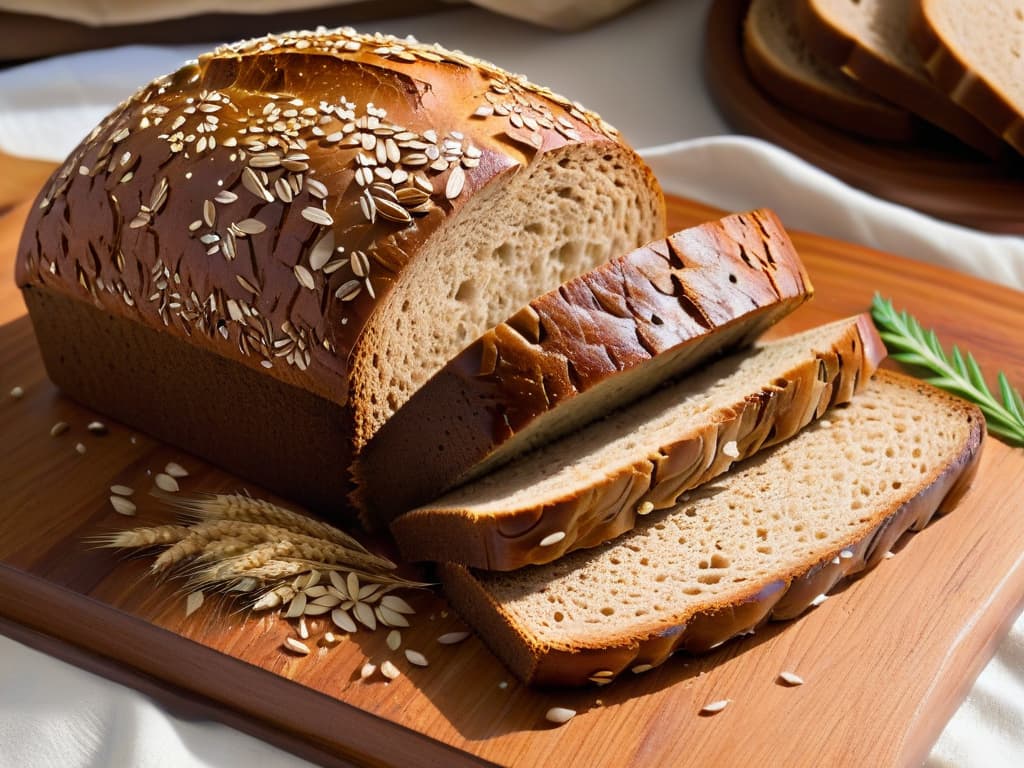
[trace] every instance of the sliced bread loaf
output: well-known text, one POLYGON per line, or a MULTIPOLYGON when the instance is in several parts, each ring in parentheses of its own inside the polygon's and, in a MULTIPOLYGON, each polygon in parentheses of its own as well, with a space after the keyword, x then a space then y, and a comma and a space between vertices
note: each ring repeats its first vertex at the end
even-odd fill
POLYGON ((745 345, 808 298, 812 291, 808 276, 780 222, 771 211, 759 210, 696 226, 650 244, 603 265, 534 300, 468 346, 422 386, 377 433, 354 464, 358 500, 369 525, 386 524, 397 515, 433 499, 450 488, 477 477, 520 454, 571 431, 648 392, 666 380, 725 350, 745 345))
POLYGON ((905 530, 918 530, 957 499, 973 475, 984 434, 984 419, 976 407, 914 379, 882 371, 847 407, 839 407, 789 441, 742 464, 718 482, 695 491, 670 511, 653 515, 614 543, 572 553, 553 563, 502 573, 478 571, 447 563, 439 568, 451 603, 517 676, 528 683, 570 685, 608 681, 625 670, 641 671, 662 663, 675 651, 703 652, 773 619, 794 618, 843 579, 876 565, 905 530))
POLYGON ((902 106, 989 156, 999 156, 1004 150, 1003 142, 972 115, 958 105, 933 84, 920 55, 909 37, 914 0, 799 0, 797 5, 800 30, 809 47, 822 58, 830 62, 880 96, 902 106))
POLYGON ((432 503, 401 516, 390 525, 405 559, 451 561, 494 570, 511 570, 525 565, 547 563, 574 549, 598 545, 634 527, 639 516, 673 506, 682 493, 713 478, 762 448, 789 438, 832 405, 850 400, 860 383, 867 381, 886 352, 868 316, 862 315, 833 323, 724 358, 694 375, 557 442, 530 453, 511 464, 432 503))
POLYGON ((799 33, 795 18, 796 0, 752 0, 744 24, 744 56, 752 75, 757 83, 776 100, 800 113, 850 132, 887 141, 908 141, 915 133, 914 120, 909 112, 879 97, 812 52, 799 33))
POLYGON ((970 0, 920 0, 920 13, 915 20, 912 32, 926 66, 937 86, 1020 152, 1024 154, 1024 4, 1019 0, 988 0, 982 3, 970 0))

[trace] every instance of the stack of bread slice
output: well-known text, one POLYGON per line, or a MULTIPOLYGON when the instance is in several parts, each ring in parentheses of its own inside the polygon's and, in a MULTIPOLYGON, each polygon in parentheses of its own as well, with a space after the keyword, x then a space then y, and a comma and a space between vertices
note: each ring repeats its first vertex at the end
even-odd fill
POLYGON ((606 684, 625 671, 642 672, 663 662, 677 651, 704 652, 769 620, 795 618, 844 578, 876 565, 905 530, 919 528, 954 501, 973 475, 985 430, 977 408, 920 382, 877 369, 886 352, 868 316, 853 316, 768 342, 755 337, 812 295, 809 279, 790 240, 773 214, 762 209, 694 227, 598 268, 539 299, 479 339, 420 390, 445 406, 432 421, 414 396, 392 419, 408 437, 405 449, 382 430, 356 469, 368 522, 389 525, 405 558, 434 562, 451 604, 522 681, 543 685, 606 684), (450 444, 449 465, 430 482, 397 479, 390 459, 404 451, 403 475, 418 442, 423 468, 408 473, 417 479, 432 474, 446 454, 429 443, 446 418, 480 431, 486 439, 472 447, 450 444), (625 338, 642 339, 654 311, 663 317, 661 347, 643 341, 644 354, 626 354, 625 338), (548 387, 544 377, 557 367, 574 372, 548 387))
POLYGON ((1024 153, 1024 93, 1021 89, 1019 42, 1024 26, 1019 4, 1009 0, 980 4, 950 0, 752 0, 744 25, 744 53, 754 79, 774 98, 792 109, 850 132, 876 139, 907 142, 916 136, 915 126, 932 125, 991 158, 1005 158, 1009 145, 1024 153))

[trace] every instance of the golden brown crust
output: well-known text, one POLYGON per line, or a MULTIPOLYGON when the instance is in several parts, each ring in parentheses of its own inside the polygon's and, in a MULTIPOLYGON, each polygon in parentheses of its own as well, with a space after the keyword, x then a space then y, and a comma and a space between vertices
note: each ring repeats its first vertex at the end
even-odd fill
POLYGON ((903 106, 990 157, 999 157, 1006 151, 1003 143, 974 116, 959 106, 933 85, 910 74, 892 63, 820 12, 814 0, 797 0, 797 17, 801 33, 809 48, 822 58, 855 78, 866 87, 889 101, 903 106))
POLYGON ((44 285, 169 334, 343 405, 349 395, 348 358, 369 318, 384 300, 403 265, 477 191, 542 154, 576 142, 618 144, 614 128, 572 102, 484 62, 437 47, 346 30, 274 36, 224 47, 145 87, 106 118, 71 155, 40 193, 22 239, 17 266, 18 286, 44 285))
POLYGON ((916 492, 897 507, 870 522, 870 529, 856 533, 825 556, 796 567, 781 569, 777 575, 752 583, 728 603, 693 604, 693 611, 673 625, 639 625, 627 635, 594 636, 569 647, 559 647, 534 639, 528 627, 520 627, 487 590, 486 581, 464 566, 447 563, 440 566, 442 582, 452 604, 460 614, 481 627, 481 636, 518 677, 528 683, 544 686, 586 685, 598 671, 611 671, 611 678, 625 671, 660 664, 677 651, 701 654, 732 638, 755 630, 768 620, 784 620, 798 616, 841 581, 872 569, 907 530, 921 530, 936 514, 943 514, 959 499, 976 472, 985 434, 984 417, 976 407, 909 377, 881 370, 876 376, 891 385, 914 389, 961 416, 968 424, 967 434, 955 456, 922 481, 916 492))
POLYGON ((677 439, 660 445, 654 455, 637 454, 631 464, 608 468, 607 474, 593 477, 585 488, 567 489, 563 496, 484 515, 456 505, 433 504, 411 511, 392 522, 391 529, 405 559, 456 562, 478 568, 503 571, 550 562, 571 551, 601 544, 635 527, 639 515, 673 506, 681 494, 725 472, 733 463, 754 455, 757 451, 790 438, 829 407, 850 400, 860 386, 870 378, 885 355, 885 348, 867 314, 851 318, 829 347, 804 360, 796 361, 780 378, 769 383, 751 382, 751 391, 740 401, 719 406, 713 422, 697 429, 681 422, 677 439), (549 546, 539 543, 561 533, 564 537, 549 546), (723 447, 734 442, 736 455, 725 454, 723 447))
POLYGON ((1001 136, 1020 153, 1024 154, 1024 116, 996 86, 980 75, 970 61, 966 59, 953 42, 947 39, 937 27, 933 0, 921 0, 919 10, 911 26, 911 38, 920 52, 926 66, 936 85, 945 92, 958 104, 976 117, 996 134, 1001 136))
MULTIPOLYGON (((743 346, 812 295, 809 277, 776 215, 764 209, 692 227, 603 265, 538 298, 508 321, 483 334, 432 378, 380 430, 358 460, 354 471, 368 518, 381 524, 492 467, 508 442, 550 412, 563 419, 572 398, 649 367, 659 369, 644 386, 649 391, 666 378, 694 366, 725 349, 743 346), (402 482, 394 482, 394 466, 402 467, 402 482), (426 435, 444 435, 438 443, 425 440, 426 435)), ((609 395, 605 411, 622 403, 609 395)), ((563 423, 562 434, 575 425, 563 423)))

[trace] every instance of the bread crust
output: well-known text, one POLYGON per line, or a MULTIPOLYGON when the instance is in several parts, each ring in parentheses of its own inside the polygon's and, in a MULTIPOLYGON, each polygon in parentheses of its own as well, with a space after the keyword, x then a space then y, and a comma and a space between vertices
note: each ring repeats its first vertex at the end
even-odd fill
MULTIPOLYGON (((437 252, 434 245, 474 200, 489 200, 523 171, 573 155, 613 155, 637 182, 638 218, 653 221, 645 239, 665 230, 662 192, 645 164, 598 115, 569 100, 484 61, 434 45, 341 29, 288 33, 224 46, 145 86, 106 117, 54 173, 37 198, 21 236, 15 278, 22 290, 59 293, 125 323, 139 325, 280 383, 282 391, 302 391, 330 405, 325 416, 343 445, 331 456, 347 456, 366 427, 365 379, 375 374, 355 360, 386 310, 393 290, 421 254, 437 252)), ((347 506, 347 461, 322 482, 339 508, 347 506)), ((247 416, 229 410, 207 427, 230 430, 232 419, 247 416)), ((273 427, 288 427, 286 401, 273 427)), ((151 408, 188 407, 188 403, 153 403, 151 408)), ((202 453, 202 442, 178 445, 202 453)), ((33 323, 50 322, 38 317, 30 304, 33 323)), ((141 428, 160 419, 136 420, 141 428)))
POLYGON ((819 56, 855 78, 866 87, 889 101, 901 105, 990 157, 999 158, 1006 152, 1003 142, 969 112, 963 109, 936 87, 907 73, 839 26, 820 9, 814 0, 797 0, 797 19, 801 33, 810 49, 819 56))
MULTIPOLYGON (((910 113, 867 92, 860 96, 798 76, 781 63, 764 38, 756 32, 754 21, 754 3, 752 3, 744 23, 743 53, 748 67, 755 81, 778 102, 802 114, 850 132, 884 141, 903 142, 911 140, 916 135, 916 124, 910 113)), ((845 77, 837 68, 836 74, 845 77)), ((832 66, 823 61, 822 66, 832 66)))
POLYGON ((867 314, 851 318, 831 346, 792 366, 778 379, 765 385, 755 382, 743 400, 718 407, 712 423, 698 428, 680 423, 678 436, 649 455, 638 453, 632 463, 611 468, 603 476, 595 477, 588 487, 542 504, 511 507, 497 514, 478 514, 457 505, 446 506, 443 500, 407 513, 392 522, 391 529, 405 559, 456 562, 478 568, 501 571, 550 562, 575 549, 597 546, 635 527, 639 515, 673 506, 682 494, 724 473, 733 463, 754 455, 757 451, 790 438, 833 405, 849 401, 862 384, 868 381, 885 355, 885 348, 867 314), (723 454, 723 446, 735 442, 737 456, 723 454), (540 545, 549 536, 565 535, 553 545, 540 545))
POLYGON ((613 677, 630 669, 660 665, 675 652, 704 653, 734 637, 754 631, 769 621, 794 619, 810 607, 817 596, 826 594, 842 581, 871 570, 906 531, 921 531, 935 515, 947 513, 965 492, 977 471, 985 430, 983 415, 975 406, 901 374, 881 370, 875 376, 897 386, 914 388, 942 401, 971 424, 966 437, 953 459, 932 471, 912 496, 872 521, 823 557, 753 583, 726 603, 694 604, 694 609, 671 625, 638 623, 628 634, 582 639, 571 647, 544 643, 531 636, 528 629, 519 627, 470 568, 449 562, 438 566, 443 586, 452 606, 470 623, 478 628, 482 637, 514 674, 526 683, 541 686, 585 686, 598 671, 610 671, 613 677))
MULTIPOLYGON (((518 452, 534 446, 520 435, 550 413, 562 420, 571 401, 582 394, 595 395, 621 383, 621 374, 657 368, 645 391, 725 349, 743 346, 813 295, 810 279, 781 224, 772 212, 762 209, 689 228, 601 266, 536 299, 510 319, 483 334, 422 386, 376 435, 354 465, 359 501, 369 525, 379 525, 494 467, 513 438, 520 442, 518 452), (394 468, 401 467, 401 482, 395 482, 394 468), (436 444, 425 436, 439 436, 436 444)), ((620 396, 605 403, 605 412, 623 400, 620 396)), ((561 424, 561 434, 582 424, 561 424)))
POLYGON ((1024 116, 997 87, 976 71, 972 65, 938 29, 934 17, 935 0, 921 0, 911 26, 911 39, 920 52, 925 65, 937 86, 948 94, 950 98, 981 121, 994 133, 1002 137, 1019 152, 1024 154, 1024 116))

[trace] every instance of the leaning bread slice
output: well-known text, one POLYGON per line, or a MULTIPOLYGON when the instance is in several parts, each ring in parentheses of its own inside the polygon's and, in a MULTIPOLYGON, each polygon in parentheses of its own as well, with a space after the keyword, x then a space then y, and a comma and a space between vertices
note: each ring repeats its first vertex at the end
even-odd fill
POLYGON ((606 682, 626 670, 641 671, 660 664, 676 651, 704 652, 771 619, 794 618, 844 578, 876 565, 906 530, 918 530, 957 499, 972 477, 984 435, 984 419, 976 407, 915 380, 883 371, 848 406, 836 408, 792 439, 744 463, 716 483, 695 491, 670 511, 653 515, 614 543, 573 553, 553 563, 506 573, 475 571, 453 563, 441 566, 442 581, 451 603, 522 681, 546 685, 579 685, 591 680, 606 682))
POLYGON ((664 381, 727 349, 744 346, 811 296, 812 289, 806 271, 778 219, 768 210, 758 210, 689 228, 609 262, 536 299, 471 344, 429 380, 382 427, 356 461, 352 473, 359 487, 356 497, 369 526, 385 524, 399 514, 435 498, 448 489, 477 477, 522 453, 565 434, 654 389, 664 381))
POLYGON ((777 341, 762 343, 752 351, 737 353, 635 404, 537 451, 428 505, 401 516, 390 527, 406 559, 456 562, 493 570, 511 570, 525 565, 547 563, 572 550, 599 545, 634 527, 639 516, 672 506, 681 494, 726 471, 731 464, 790 437, 832 405, 850 400, 861 382, 867 382, 886 352, 868 316, 861 314, 777 341))
POLYGON ((753 0, 744 22, 744 56, 753 78, 774 99, 802 114, 859 135, 889 141, 908 141, 915 133, 914 119, 908 111, 882 99, 809 50, 798 30, 795 19, 796 0, 753 0))
POLYGON ((981 4, 974 0, 920 0, 920 11, 912 31, 927 68, 936 84, 956 101, 1019 151, 1024 154, 1024 21, 1024 5, 1018 0, 988 0, 981 4))
POLYGON ((799 0, 797 4, 799 29, 807 44, 817 55, 830 62, 880 96, 902 106, 989 156, 999 156, 1004 150, 1003 142, 972 115, 954 102, 949 96, 934 85, 920 55, 910 39, 913 5, 919 0, 861 0, 855 3, 848 0, 799 0))

